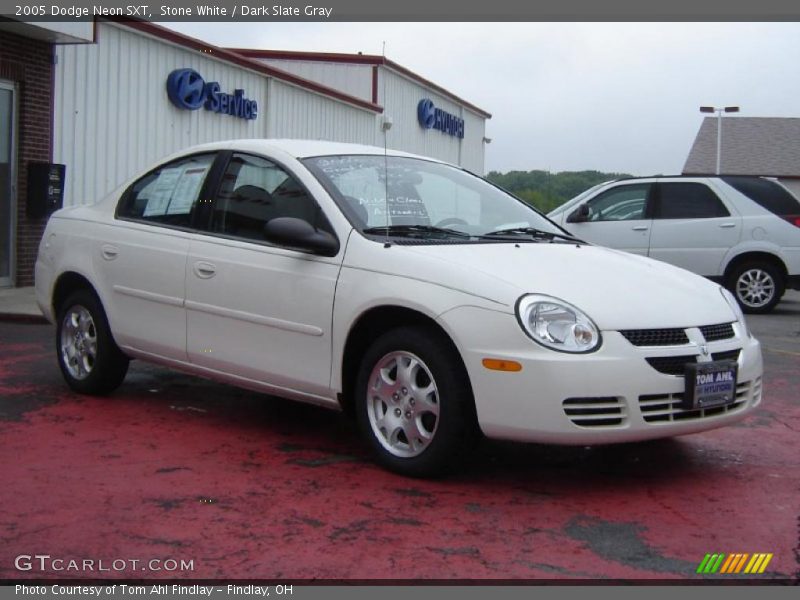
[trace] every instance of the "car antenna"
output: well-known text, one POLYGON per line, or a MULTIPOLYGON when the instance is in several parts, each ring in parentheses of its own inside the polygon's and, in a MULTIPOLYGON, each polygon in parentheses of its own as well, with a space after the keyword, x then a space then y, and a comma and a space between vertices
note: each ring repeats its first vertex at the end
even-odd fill
MULTIPOLYGON (((388 248, 392 246, 389 240, 389 209, 388 186, 388 133, 387 120, 385 112, 386 96, 386 75, 384 72, 383 79, 383 96, 382 100, 384 107, 383 121, 381 129, 382 129, 384 136, 384 172, 385 194, 385 237, 384 248, 388 248)), ((386 41, 382 41, 382 66, 385 68, 386 61, 385 54, 386 41)))

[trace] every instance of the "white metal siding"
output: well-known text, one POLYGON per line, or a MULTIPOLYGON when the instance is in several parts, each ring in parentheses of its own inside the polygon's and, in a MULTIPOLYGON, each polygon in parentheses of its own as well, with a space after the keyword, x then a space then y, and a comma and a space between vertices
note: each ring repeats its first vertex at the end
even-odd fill
POLYGON ((372 98, 372 65, 290 60, 270 59, 257 59, 262 63, 276 68, 319 83, 347 94, 371 102, 372 98))
POLYGON ((378 94, 379 102, 385 109, 385 114, 393 120, 393 125, 387 135, 387 143, 389 147, 433 157, 460 165, 481 175, 484 170, 484 155, 483 140, 485 133, 485 120, 451 100, 420 84, 381 66, 379 70, 378 94), (462 139, 434 129, 425 129, 419 125, 417 117, 417 108, 419 101, 425 98, 430 98, 435 106, 461 118, 465 119, 465 137, 462 139))
POLYGON ((65 205, 92 203, 161 157, 194 144, 237 138, 291 137, 374 143, 376 114, 308 90, 286 84, 263 75, 116 25, 97 23, 97 44, 57 46, 54 110, 54 161, 67 165, 65 205), (193 111, 177 109, 166 95, 166 80, 169 73, 177 68, 194 68, 208 81, 218 81, 223 92, 232 93, 234 89, 244 89, 246 97, 258 101, 258 119, 246 120, 201 109, 193 111))
POLYGON ((268 113, 268 129, 270 138, 312 139, 369 144, 374 144, 376 124, 378 117, 375 113, 354 107, 345 103, 333 102, 320 95, 310 94, 299 88, 272 78, 270 92, 270 107, 268 113))

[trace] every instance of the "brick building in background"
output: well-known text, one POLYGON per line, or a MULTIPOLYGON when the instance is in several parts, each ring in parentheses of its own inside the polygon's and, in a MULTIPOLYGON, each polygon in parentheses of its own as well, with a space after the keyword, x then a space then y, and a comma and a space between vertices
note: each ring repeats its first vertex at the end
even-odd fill
POLYGON ((0 287, 32 285, 34 265, 38 246, 48 216, 32 216, 27 208, 29 170, 32 164, 52 162, 53 120, 53 88, 55 44, 88 42, 92 40, 92 27, 90 23, 68 24, 55 23, 27 24, 6 21, 0 24, 0 287))

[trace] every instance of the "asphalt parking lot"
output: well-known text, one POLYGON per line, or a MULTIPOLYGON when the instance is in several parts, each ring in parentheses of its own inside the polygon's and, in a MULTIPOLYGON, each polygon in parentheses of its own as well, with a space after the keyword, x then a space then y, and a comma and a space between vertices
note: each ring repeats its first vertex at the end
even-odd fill
POLYGON ((462 472, 441 482, 404 479, 372 466, 349 420, 336 413, 234 389, 134 361, 125 384, 110 398, 87 398, 71 393, 62 381, 54 356, 51 325, 0 322, 0 579, 85 577, 302 580, 551 579, 743 579, 746 575, 695 575, 696 568, 707 553, 773 553, 763 578, 797 579, 800 572, 800 292, 790 292, 774 314, 749 318, 750 326, 764 345, 764 401, 757 413, 735 426, 672 440, 618 446, 569 448, 483 442, 462 472), (25 571, 17 556, 50 555, 25 571), (71 570, 69 561, 93 560, 94 572, 71 570), (192 562, 192 568, 172 570, 170 560, 192 562), (101 559, 109 571, 97 572, 101 559))

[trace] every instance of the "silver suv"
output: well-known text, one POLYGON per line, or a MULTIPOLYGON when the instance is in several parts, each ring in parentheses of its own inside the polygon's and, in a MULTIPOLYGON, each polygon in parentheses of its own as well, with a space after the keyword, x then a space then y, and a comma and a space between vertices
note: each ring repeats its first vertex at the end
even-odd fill
POLYGON ((663 176, 612 181, 590 189, 551 212, 548 216, 579 238, 601 245, 651 257, 689 270, 721 283, 733 292, 745 312, 766 313, 774 308, 787 288, 800 289, 800 202, 785 188, 773 179, 741 176, 663 176))

